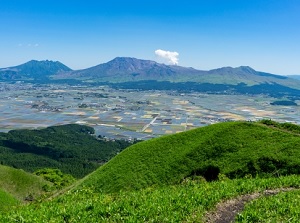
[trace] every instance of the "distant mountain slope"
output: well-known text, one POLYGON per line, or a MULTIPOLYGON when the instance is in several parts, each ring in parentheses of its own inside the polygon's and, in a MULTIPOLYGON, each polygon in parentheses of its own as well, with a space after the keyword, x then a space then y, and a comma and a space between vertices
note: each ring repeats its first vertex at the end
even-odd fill
POLYGON ((71 69, 58 61, 51 61, 47 60, 43 61, 32 60, 28 62, 17 66, 5 68, 1 68, 0 71, 0 79, 6 80, 10 80, 37 79, 43 79, 47 78, 51 75, 54 75, 63 72, 71 71, 71 69))
POLYGON ((219 83, 236 84, 241 83, 245 83, 251 85, 257 84, 272 83, 285 83, 288 79, 288 83, 290 83, 289 77, 277 75, 257 71, 248 66, 241 66, 236 68, 229 67, 225 67, 217 69, 215 69, 207 71, 208 75, 212 78, 213 77, 220 80, 221 82, 219 83))
MULTIPOLYGON (((184 88, 191 91, 194 85, 204 84, 221 85, 227 85, 229 89, 233 89, 237 92, 236 86, 243 84, 249 87, 255 86, 263 89, 267 86, 274 93, 278 93, 278 86, 282 91, 283 87, 300 90, 300 80, 296 80, 287 76, 283 76, 257 71, 247 66, 243 66, 234 68, 230 67, 225 67, 207 71, 199 70, 193 68, 162 64, 149 60, 144 60, 127 57, 118 57, 110 61, 87 69, 73 71, 69 68, 57 61, 37 61, 33 60, 18 66, 0 69, 0 80, 25 80, 45 82, 49 81, 69 83, 76 81, 76 83, 82 81, 95 84, 104 82, 113 84, 128 83, 134 88, 136 83, 148 81, 167 82, 174 84, 185 84, 184 88)), ((219 91, 214 86, 211 86, 213 92, 219 91)), ((291 89, 286 89, 280 93, 284 94, 291 89)), ((203 86, 195 86, 200 89, 203 86)), ((265 93, 262 89, 259 93, 265 93)))
POLYGON ((300 75, 287 75, 287 77, 298 80, 300 80, 300 75))
POLYGON ((239 122, 229 122, 216 124, 177 134, 158 138, 136 144, 126 149, 106 164, 88 176, 82 184, 86 186, 91 186, 99 191, 106 192, 116 192, 120 190, 136 189, 145 188, 154 185, 163 185, 180 183, 184 179, 190 176, 197 175, 203 176, 208 180, 212 180, 217 177, 219 172, 230 178, 241 177, 248 175, 256 176, 257 174, 266 175, 274 173, 281 175, 292 174, 300 174, 300 138, 298 134, 300 133, 300 127, 295 125, 287 124, 276 124, 269 127, 259 123, 239 122))
POLYGON ((198 74, 202 72, 192 68, 188 68, 177 66, 170 66, 152 61, 148 60, 143 60, 134 58, 126 57, 118 57, 108 62, 87 69, 74 71, 69 73, 69 77, 76 78, 94 78, 104 81, 116 82, 120 82, 138 80, 167 80, 176 81, 180 76, 178 75, 190 74, 188 75, 198 74))
POLYGON ((206 71, 190 68, 172 65, 167 65, 148 60, 144 60, 127 57, 118 57, 110 61, 87 69, 86 69, 63 73, 53 76, 55 78, 66 78, 70 79, 74 78, 102 82, 121 83, 128 82, 149 81, 153 80, 158 81, 167 81, 179 83, 188 82, 218 84, 225 84, 236 85, 244 82, 247 85, 270 84, 277 84, 293 88, 300 89, 300 82, 285 76, 276 75, 257 71, 247 66, 243 66, 235 68, 227 67, 206 71))

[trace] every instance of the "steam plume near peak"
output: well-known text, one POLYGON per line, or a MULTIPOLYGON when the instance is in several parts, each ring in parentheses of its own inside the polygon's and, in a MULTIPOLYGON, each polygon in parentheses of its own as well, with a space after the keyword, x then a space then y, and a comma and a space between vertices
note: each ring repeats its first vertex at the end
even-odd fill
POLYGON ((179 57, 178 59, 179 53, 177 52, 166 51, 164 50, 159 49, 155 51, 155 54, 169 64, 176 65, 178 65, 179 57))

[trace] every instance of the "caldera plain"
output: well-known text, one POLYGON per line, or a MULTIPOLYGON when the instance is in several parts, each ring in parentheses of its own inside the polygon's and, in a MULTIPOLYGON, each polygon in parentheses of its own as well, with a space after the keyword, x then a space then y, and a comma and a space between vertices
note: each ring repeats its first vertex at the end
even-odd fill
POLYGON ((262 94, 255 95, 247 94, 212 94, 200 92, 181 92, 169 90, 153 90, 119 89, 104 85, 96 86, 87 85, 51 84, 39 84, 19 82, 14 83, 2 82, 0 86, 1 96, 0 115, 0 130, 6 132, 13 129, 33 129, 56 125, 74 123, 87 125, 93 127, 97 134, 112 139, 138 139, 145 140, 167 134, 172 134, 207 125, 220 122, 243 120, 250 121, 256 121, 262 119, 270 119, 281 122, 300 123, 300 119, 298 115, 300 111, 299 106, 290 106, 272 105, 273 101, 284 100, 262 94))

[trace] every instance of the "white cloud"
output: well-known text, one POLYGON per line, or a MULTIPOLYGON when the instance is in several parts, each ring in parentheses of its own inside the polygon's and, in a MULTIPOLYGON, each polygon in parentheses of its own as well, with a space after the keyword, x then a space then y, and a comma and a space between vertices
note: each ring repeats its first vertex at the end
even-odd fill
POLYGON ((29 48, 34 47, 38 47, 41 46, 37 43, 33 44, 29 43, 26 44, 20 43, 16 46, 21 47, 28 47, 29 48))
POLYGON ((179 53, 177 52, 166 51, 164 50, 159 49, 155 51, 155 54, 159 57, 165 61, 169 64, 176 65, 178 65, 179 57, 178 59, 179 53))

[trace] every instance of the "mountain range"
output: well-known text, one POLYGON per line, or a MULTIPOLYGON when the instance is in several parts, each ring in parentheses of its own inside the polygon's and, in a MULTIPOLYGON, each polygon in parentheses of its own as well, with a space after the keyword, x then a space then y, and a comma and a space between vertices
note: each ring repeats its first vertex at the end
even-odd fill
POLYGON ((250 67, 246 66, 241 66, 236 68, 226 67, 210 70, 209 71, 199 70, 189 67, 185 67, 174 65, 168 65, 162 64, 149 60, 144 60, 127 57, 118 57, 110 61, 90 68, 62 73, 61 73, 52 77, 56 78, 85 79, 90 79, 105 82, 112 82, 116 83, 125 82, 140 81, 153 80, 157 81, 184 82, 210 83, 215 84, 234 84, 244 83, 248 85, 253 85, 263 83, 276 83, 284 85, 292 86, 294 85, 293 80, 285 76, 277 75, 256 71, 250 67))
POLYGON ((71 71, 71 69, 65 65, 58 61, 52 61, 46 60, 42 61, 32 60, 30 61, 20 65, 6 68, 0 68, 0 80, 36 80, 45 79, 49 78, 50 75, 56 75, 60 73, 71 71))
POLYGON ((272 74, 264 72, 257 71, 248 66, 242 66, 234 68, 230 67, 224 67, 207 71, 199 70, 189 67, 185 67, 174 65, 168 65, 149 60, 145 60, 128 57, 118 57, 106 63, 101 64, 85 69, 77 70, 73 70, 58 61, 40 61, 32 60, 21 65, 0 69, 0 80, 29 80, 33 81, 42 80, 54 81, 61 80, 77 80, 90 83, 95 83, 104 82, 113 84, 130 83, 130 87, 134 83, 136 84, 140 82, 145 83, 145 81, 154 81, 158 83, 166 82, 173 84, 183 84, 191 83, 199 85, 207 84, 212 85, 226 85, 228 90, 231 86, 238 86, 242 84, 249 87, 258 86, 265 86, 275 88, 281 87, 281 91, 286 91, 286 88, 300 90, 300 80, 285 76, 272 74))
POLYGON ((300 75, 288 75, 286 76, 294 79, 300 80, 300 75))

